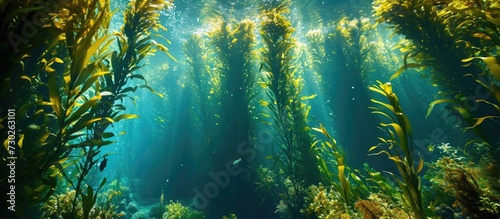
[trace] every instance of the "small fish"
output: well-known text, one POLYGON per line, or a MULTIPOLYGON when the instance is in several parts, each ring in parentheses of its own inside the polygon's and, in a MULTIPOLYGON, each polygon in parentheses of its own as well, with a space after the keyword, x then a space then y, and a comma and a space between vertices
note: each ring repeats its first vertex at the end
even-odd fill
POLYGON ((99 166, 99 170, 102 172, 105 168, 107 164, 107 160, 109 160, 105 157, 104 157, 99 166))
POLYGON ((238 165, 241 161, 243 159, 240 158, 234 161, 233 162, 232 164, 234 165, 238 165))

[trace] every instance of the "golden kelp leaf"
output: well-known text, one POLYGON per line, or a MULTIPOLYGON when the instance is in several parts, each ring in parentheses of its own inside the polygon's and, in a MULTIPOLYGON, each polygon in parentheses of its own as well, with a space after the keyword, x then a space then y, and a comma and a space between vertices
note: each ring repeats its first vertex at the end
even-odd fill
POLYGON ((27 77, 29 76, 22 75, 20 78, 24 80, 28 80, 30 83, 31 84, 32 83, 31 78, 27 77))
POLYGON ((85 64, 86 66, 95 52, 96 52, 100 45, 112 35, 106 35, 96 40, 89 48, 85 48, 85 51, 81 53, 83 54, 80 56, 76 56, 80 58, 75 58, 74 63, 72 66, 73 75, 76 76, 76 74, 78 74, 76 83, 74 84, 78 86, 83 83, 93 72, 94 71, 83 71, 85 64))
MULTIPOLYGON (((471 115, 469 111, 462 107, 453 106, 452 108, 456 110, 460 113, 462 117, 466 119, 470 118, 471 115)), ((479 103, 479 100, 478 101, 479 103)))
POLYGON ((93 97, 87 101, 81 106, 66 120, 65 125, 69 125, 70 124, 78 119, 83 116, 83 114, 98 103, 98 100, 100 100, 102 96, 100 95, 98 95, 93 97))
POLYGON ((6 151, 9 151, 8 145, 9 139, 6 139, 3 143, 3 145, 6 151))
POLYGON ((114 118, 113 117, 114 122, 118 122, 123 119, 131 119, 140 118, 139 115, 135 114, 123 114, 118 116, 114 118))
POLYGON ((266 113, 261 113, 262 116, 269 118, 272 116, 266 113))
POLYGON ((153 93, 157 95, 161 98, 163 98, 163 94, 156 92, 151 86, 144 84, 146 85, 142 85, 138 87, 141 88, 145 88, 149 90, 153 93))
POLYGON ((473 57, 465 59, 462 59, 462 62, 469 62, 474 59, 481 59, 488 67, 490 71, 496 80, 500 81, 500 65, 498 62, 497 58, 494 56, 491 56, 487 57, 473 57))
POLYGON ((72 127, 71 128, 68 132, 70 134, 74 133, 94 123, 102 120, 102 118, 94 118, 89 120, 85 120, 85 118, 82 118, 72 127))
POLYGON ((496 116, 484 116, 486 117, 477 118, 476 123, 471 127, 467 127, 464 129, 470 129, 474 128, 482 123, 484 120, 489 119, 500 119, 500 117, 496 116))
POLYGON ((269 104, 269 102, 263 100, 259 100, 259 103, 263 106, 268 106, 269 104))
POLYGON ((313 95, 305 96, 301 97, 301 100, 307 100, 315 98, 317 95, 318 94, 311 94, 313 95))
POLYGON ((21 134, 18 142, 18 146, 21 150, 23 146, 24 137, 24 134, 21 134))
POLYGON ((426 66, 426 65, 415 63, 408 63, 404 65, 405 66, 400 67, 400 69, 395 73, 391 76, 389 80, 392 80, 400 76, 403 72, 409 68, 415 68, 422 67, 426 66))
POLYGON ((424 166, 424 162, 421 156, 419 162, 419 163, 417 167, 416 173, 418 173, 422 170, 424 166))
POLYGON ((448 102, 453 103, 451 102, 456 102, 456 100, 454 99, 437 99, 439 100, 435 100, 429 104, 429 107, 425 118, 427 118, 429 116, 433 109, 435 105, 442 103, 448 102))
POLYGON ((475 33, 474 32, 473 37, 480 38, 488 40, 491 40, 491 38, 487 35, 484 33, 475 33))
POLYGON ((322 130, 318 128, 313 127, 312 130, 322 133, 322 130))
POLYGON ((262 88, 266 89, 267 87, 267 83, 265 82, 258 82, 258 83, 262 88))
POLYGON ((492 23, 498 26, 500 26, 500 17, 494 18, 491 16, 491 13, 485 13, 487 20, 492 23))
POLYGON ((58 63, 63 64, 64 63, 63 60, 57 57, 55 57, 54 60, 55 63, 58 63))
POLYGON ((381 146, 374 146, 370 147, 371 148, 367 151, 370 152, 380 147, 381 146))
POLYGON ((62 107, 60 99, 59 88, 58 83, 57 85, 56 74, 51 73, 48 79, 49 98, 51 103, 52 103, 52 107, 58 118, 60 121, 62 118, 62 107))

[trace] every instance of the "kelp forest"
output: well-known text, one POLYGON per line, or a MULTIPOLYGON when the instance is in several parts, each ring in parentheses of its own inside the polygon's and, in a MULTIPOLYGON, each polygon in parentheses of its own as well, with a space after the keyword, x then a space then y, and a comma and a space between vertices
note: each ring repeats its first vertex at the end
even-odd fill
POLYGON ((207 219, 302 218, 310 219, 441 218, 500 218, 500 2, 496 0, 304 0, 126 0, 0 0, 1 21, 0 98, 0 159, 1 218, 94 219, 116 218, 135 219, 207 219))

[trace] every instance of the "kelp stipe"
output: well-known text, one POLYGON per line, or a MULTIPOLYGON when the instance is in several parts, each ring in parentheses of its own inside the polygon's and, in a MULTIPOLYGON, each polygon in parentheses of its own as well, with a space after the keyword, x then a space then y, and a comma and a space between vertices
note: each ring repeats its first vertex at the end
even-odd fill
POLYGON ((306 36, 309 42, 312 62, 315 71, 320 75, 322 79, 320 83, 323 85, 324 95, 327 100, 325 104, 335 114, 332 118, 334 122, 333 125, 337 135, 336 140, 346 148, 350 148, 349 152, 357 157, 366 156, 366 149, 368 146, 376 143, 376 135, 373 131, 378 126, 368 108, 371 104, 369 95, 365 85, 368 74, 368 69, 373 66, 373 59, 370 52, 373 45, 370 41, 371 37, 370 31, 372 28, 368 19, 350 19, 344 17, 337 22, 329 25, 328 31, 324 32, 317 30, 310 31, 306 36), (366 138, 354 138, 350 137, 352 133, 362 133, 366 138), (353 123, 354 119, 358 121, 355 126, 353 123))
MULTIPOLYGON (((233 209, 233 211, 224 211, 220 213, 252 214, 248 207, 243 207, 237 203, 240 196, 246 194, 244 190, 236 189, 241 187, 250 188, 255 186, 253 180, 256 174, 251 166, 255 165, 256 151, 252 142, 254 137, 252 132, 255 125, 252 121, 252 103, 256 94, 255 85, 255 57, 254 48, 256 39, 255 32, 255 23, 246 19, 241 21, 227 20, 220 20, 220 25, 208 34, 209 42, 213 49, 214 57, 214 68, 218 77, 212 78, 218 82, 213 88, 216 95, 215 102, 219 103, 217 115, 219 130, 214 137, 217 142, 211 144, 210 150, 214 152, 216 158, 211 161, 216 169, 226 168, 228 160, 237 160, 238 165, 245 167, 244 177, 236 178, 229 184, 228 188, 222 191, 210 208, 233 209), (224 200, 223 203, 217 200, 224 200)), ((247 201, 255 202, 262 201, 257 196, 248 197, 247 201)))
POLYGON ((389 123, 380 123, 381 127, 387 131, 389 138, 378 137, 382 141, 379 145, 371 147, 370 152, 379 149, 372 155, 387 154, 389 159, 393 161, 399 172, 399 177, 393 173, 389 172, 397 183, 403 192, 405 203, 411 208, 416 219, 426 219, 426 213, 423 205, 422 194, 422 186, 420 177, 418 174, 424 166, 424 162, 422 158, 419 159, 417 168, 414 164, 415 157, 414 153, 411 124, 400 106, 398 96, 393 92, 391 83, 382 84, 379 80, 377 85, 369 87, 369 89, 387 98, 387 102, 372 99, 376 106, 371 108, 375 114, 379 114, 388 119, 389 123))
POLYGON ((260 101, 261 105, 269 107, 271 115, 263 114, 263 116, 270 117, 274 120, 274 126, 278 136, 276 142, 279 149, 270 157, 284 174, 294 194, 285 193, 289 217, 298 217, 300 214, 299 210, 303 202, 304 192, 304 186, 312 185, 321 181, 316 155, 316 151, 313 147, 313 139, 310 133, 310 129, 307 124, 307 115, 310 107, 301 102, 300 92, 303 86, 299 68, 295 66, 293 48, 295 41, 292 35, 294 30, 288 20, 282 14, 287 11, 286 4, 282 2, 279 6, 263 12, 260 27, 260 32, 264 42, 264 48, 260 50, 263 61, 262 70, 265 75, 264 81, 258 83, 266 90, 266 94, 269 99, 260 101))
POLYGON ((213 50, 209 47, 209 43, 207 39, 194 33, 184 44, 183 50, 186 56, 187 72, 189 76, 193 91, 193 98, 192 103, 199 112, 194 117, 200 127, 198 127, 203 135, 202 144, 198 150, 200 151, 197 165, 201 174, 209 172, 213 169, 213 157, 206 155, 212 153, 218 142, 218 136, 221 129, 219 125, 220 119, 220 79, 218 71, 213 71, 212 67, 217 60, 213 57, 213 50))

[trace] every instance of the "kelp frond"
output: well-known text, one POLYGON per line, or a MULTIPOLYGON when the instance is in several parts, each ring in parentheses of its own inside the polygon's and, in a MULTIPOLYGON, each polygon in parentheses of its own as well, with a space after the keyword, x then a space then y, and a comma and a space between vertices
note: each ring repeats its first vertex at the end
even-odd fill
POLYGON ((400 177, 396 177, 395 174, 388 172, 393 176, 403 193, 405 200, 412 210, 415 218, 422 219, 426 219, 426 213, 422 201, 422 188, 420 176, 417 174, 423 169, 424 161, 420 158, 416 167, 414 165, 415 156, 412 144, 412 131, 410 123, 407 117, 400 106, 398 96, 393 92, 391 83, 382 84, 379 80, 377 85, 369 87, 369 89, 387 98, 387 101, 380 101, 373 99, 372 100, 376 105, 376 107, 372 107, 373 113, 383 115, 390 123, 380 123, 382 128, 386 129, 389 134, 389 138, 380 138, 382 143, 369 149, 370 152, 379 149, 374 155, 383 154, 387 154, 389 159, 392 160, 398 169, 400 177), (383 145, 389 147, 384 149, 383 145))

